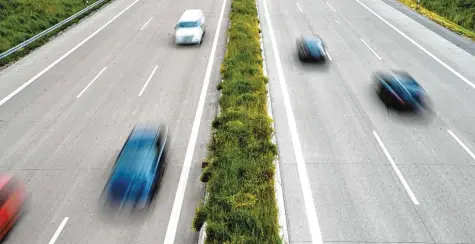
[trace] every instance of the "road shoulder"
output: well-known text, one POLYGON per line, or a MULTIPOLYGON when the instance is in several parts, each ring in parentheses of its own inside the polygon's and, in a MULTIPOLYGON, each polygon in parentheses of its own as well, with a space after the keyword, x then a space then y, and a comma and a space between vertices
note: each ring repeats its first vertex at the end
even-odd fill
POLYGON ((407 6, 395 0, 382 0, 387 4, 410 18, 442 37, 448 41, 469 53, 475 56, 475 42, 468 38, 462 36, 444 27, 424 16, 418 13, 407 6))

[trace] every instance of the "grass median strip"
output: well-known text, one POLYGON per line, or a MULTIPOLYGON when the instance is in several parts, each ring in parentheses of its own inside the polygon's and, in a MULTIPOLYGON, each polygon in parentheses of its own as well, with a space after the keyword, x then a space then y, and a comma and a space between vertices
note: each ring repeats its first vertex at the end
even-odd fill
POLYGON ((456 33, 464 36, 473 40, 475 40, 475 0, 461 0, 461 7, 457 5, 454 1, 446 0, 440 1, 442 0, 426 1, 422 0, 418 6, 417 0, 397 0, 400 2, 435 22, 456 33), (473 5, 470 9, 469 5, 473 5))
MULTIPOLYGON (((88 6, 84 0, 0 0, 0 53, 4 52, 52 26, 71 16, 88 6)), ((102 6, 111 0, 108 0, 83 15, 65 25, 61 28, 32 43, 26 47, 1 60, 0 61, 0 67, 8 64, 26 55, 33 50, 42 45, 59 32, 65 29, 90 13, 102 6)), ((89 6, 98 0, 88 0, 89 6)))
POLYGON ((277 147, 271 140, 273 129, 267 110, 267 91, 266 86, 267 80, 263 74, 262 59, 260 47, 258 20, 255 0, 233 0, 230 21, 231 25, 228 34, 229 40, 224 60, 221 67, 222 81, 218 86, 221 91, 222 95, 219 101, 221 112, 212 124, 211 140, 208 146, 208 164, 200 179, 207 184, 208 197, 205 203, 200 205, 196 210, 193 228, 198 231, 206 221, 206 238, 205 243, 254 243, 258 244, 273 243, 282 243, 279 235, 278 216, 274 187, 274 180, 275 168, 273 161, 277 154, 277 147))

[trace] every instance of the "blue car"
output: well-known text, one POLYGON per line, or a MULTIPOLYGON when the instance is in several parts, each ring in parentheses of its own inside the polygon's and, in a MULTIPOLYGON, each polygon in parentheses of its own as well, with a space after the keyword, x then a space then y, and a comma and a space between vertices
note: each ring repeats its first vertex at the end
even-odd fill
POLYGON ((377 94, 386 105, 393 108, 407 110, 417 111, 426 107, 426 102, 427 96, 425 90, 421 86, 409 73, 402 71, 394 71, 390 72, 378 72, 373 75, 377 83, 377 94))
POLYGON ((300 37, 297 41, 297 48, 298 56, 301 61, 326 61, 326 57, 327 57, 325 45, 321 39, 320 37, 316 36, 312 37, 300 37))
POLYGON ((147 126, 135 126, 126 141, 116 160, 109 179, 104 189, 107 199, 112 203, 117 204, 121 209, 124 205, 129 204, 136 209, 142 209, 149 206, 156 192, 164 172, 165 152, 168 130, 165 124, 157 127, 147 126))

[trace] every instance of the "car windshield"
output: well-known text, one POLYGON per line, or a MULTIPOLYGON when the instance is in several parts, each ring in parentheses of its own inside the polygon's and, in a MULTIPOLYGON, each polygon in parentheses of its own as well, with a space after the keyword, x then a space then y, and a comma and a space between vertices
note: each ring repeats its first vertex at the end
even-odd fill
POLYGON ((317 39, 308 39, 306 42, 308 47, 313 49, 314 48, 320 48, 321 44, 321 41, 317 39))
POLYGON ((419 84, 411 77, 405 76, 396 76, 396 78, 400 83, 402 85, 407 89, 417 89, 419 88, 419 84))
POLYGON ((410 87, 418 87, 418 85, 415 81, 415 80, 408 78, 406 78, 401 81, 401 82, 407 86, 410 87))
POLYGON ((154 137, 145 137, 147 138, 135 139, 131 139, 128 143, 121 156, 117 165, 116 172, 121 173, 127 173, 136 172, 140 171, 142 164, 147 158, 152 150, 157 150, 156 147, 152 146, 154 137))
POLYGON ((199 26, 198 22, 194 21, 192 22, 180 22, 178 26, 180 28, 190 28, 197 27, 199 26))

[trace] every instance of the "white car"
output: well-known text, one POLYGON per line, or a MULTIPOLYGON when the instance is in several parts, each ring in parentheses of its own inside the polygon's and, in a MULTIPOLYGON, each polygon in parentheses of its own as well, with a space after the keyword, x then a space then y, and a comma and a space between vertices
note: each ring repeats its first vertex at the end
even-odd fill
POLYGON ((177 45, 184 44, 201 44, 203 37, 205 34, 205 19, 203 11, 200 9, 189 9, 184 11, 175 27, 175 42, 177 45))

